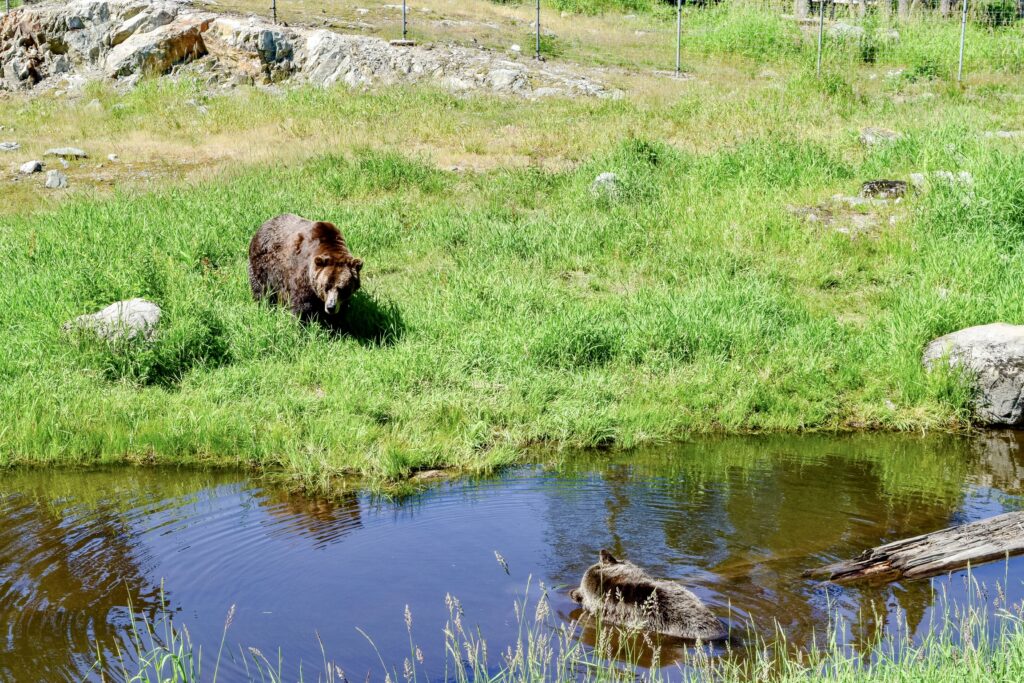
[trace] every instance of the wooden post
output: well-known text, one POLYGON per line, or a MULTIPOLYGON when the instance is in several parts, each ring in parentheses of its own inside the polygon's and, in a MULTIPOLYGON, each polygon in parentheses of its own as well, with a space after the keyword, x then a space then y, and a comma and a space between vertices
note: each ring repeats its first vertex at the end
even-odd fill
POLYGON ((882 545, 865 551, 857 558, 806 571, 803 576, 842 583, 864 580, 879 582, 925 578, 1024 553, 1024 512, 1010 512, 980 521, 882 545))

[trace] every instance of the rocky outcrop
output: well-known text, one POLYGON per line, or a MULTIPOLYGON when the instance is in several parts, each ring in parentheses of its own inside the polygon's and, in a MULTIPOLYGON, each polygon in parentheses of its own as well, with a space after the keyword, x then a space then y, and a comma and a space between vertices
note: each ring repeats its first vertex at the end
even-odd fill
POLYGON ((975 389, 975 412, 979 421, 986 424, 1016 426, 1024 425, 1024 325, 1016 326, 1003 323, 994 323, 964 329, 936 339, 926 346, 923 356, 923 364, 929 368, 946 358, 951 367, 964 369, 969 375, 975 389))
POLYGON ((62 75, 112 79, 132 85, 140 76, 166 74, 179 65, 207 59, 216 67, 208 70, 223 86, 245 83, 265 84, 287 80, 324 86, 339 84, 358 87, 404 83, 430 83, 456 92, 485 91, 528 97, 561 96, 614 96, 619 93, 563 68, 522 63, 486 51, 455 46, 394 46, 378 38, 340 34, 324 29, 278 26, 258 18, 244 18, 199 11, 180 0, 73 0, 20 7, 0 19, 0 90, 30 89, 44 85, 62 75))

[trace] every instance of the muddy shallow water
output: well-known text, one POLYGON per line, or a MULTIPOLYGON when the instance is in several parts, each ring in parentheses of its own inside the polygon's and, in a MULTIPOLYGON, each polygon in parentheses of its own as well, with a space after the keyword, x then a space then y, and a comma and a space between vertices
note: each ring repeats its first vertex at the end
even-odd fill
MULTIPOLYGON (((399 670, 410 650, 403 612, 408 604, 427 675, 440 678, 444 670, 442 629, 448 617, 446 594, 460 598, 468 624, 478 625, 494 653, 513 640, 516 626, 513 605, 528 583, 545 582, 556 618, 573 619, 575 607, 567 595, 601 547, 609 547, 659 576, 684 581, 723 617, 735 623, 749 621, 768 636, 776 620, 791 643, 805 646, 827 629, 830 611, 841 616, 846 637, 855 645, 900 622, 923 635, 943 591, 955 601, 972 594, 961 573, 935 580, 864 588, 833 588, 800 577, 801 570, 853 555, 872 545, 1021 507, 1024 484, 1024 438, 1004 433, 979 439, 899 436, 728 438, 623 454, 584 454, 567 458, 562 467, 522 467, 479 481, 444 483, 401 501, 354 493, 337 501, 305 497, 235 474, 170 470, 36 471, 0 472, 0 680, 24 682, 89 678, 98 642, 108 653, 127 642, 129 609, 153 618, 163 602, 203 650, 204 669, 211 669, 229 608, 237 606, 226 640, 235 657, 220 664, 224 681, 239 665, 238 646, 258 648, 273 660, 280 649, 287 680, 295 680, 300 663, 308 680, 314 680, 324 658, 316 637, 352 680, 384 679, 377 653, 399 670), (508 561, 508 574, 494 557, 497 550, 508 561)), ((1012 604, 1024 600, 1024 560, 977 568, 973 575, 993 593, 998 582, 1012 604)))

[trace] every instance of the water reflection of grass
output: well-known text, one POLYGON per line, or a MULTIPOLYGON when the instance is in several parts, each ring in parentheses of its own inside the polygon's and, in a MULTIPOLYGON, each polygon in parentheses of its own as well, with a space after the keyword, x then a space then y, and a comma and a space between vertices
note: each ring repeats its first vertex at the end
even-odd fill
POLYGON ((674 446, 611 454, 597 451, 564 453, 542 456, 542 460, 564 473, 580 473, 606 470, 615 465, 626 465, 637 478, 672 479, 675 485, 699 489, 712 482, 726 486, 760 481, 773 467, 811 468, 838 461, 845 467, 855 464, 863 466, 866 475, 876 482, 881 492, 895 498, 911 496, 952 504, 960 500, 967 477, 980 467, 970 439, 944 436, 915 437, 906 435, 810 435, 795 436, 763 435, 724 438, 708 437, 674 446))
MULTIPOLYGON (((981 598, 983 591, 978 589, 976 604, 956 605, 945 603, 926 637, 919 641, 899 618, 894 633, 879 635, 876 640, 856 649, 845 641, 837 624, 823 643, 803 650, 790 647, 781 631, 768 637, 751 632, 734 640, 745 645, 717 650, 699 644, 683 651, 676 661, 665 661, 656 638, 597 625, 589 644, 584 644, 582 623, 567 623, 552 615, 543 585, 539 597, 531 601, 529 584, 525 595, 515 603, 517 635, 504 649, 495 649, 468 620, 457 597, 446 596, 449 618, 444 630, 445 653, 424 653, 415 643, 412 614, 406 607, 405 622, 409 637, 409 655, 400 663, 387 663, 381 657, 376 679, 391 683, 441 680, 459 683, 519 683, 553 681, 616 682, 620 681, 748 683, 752 681, 774 681, 778 683, 946 683, 950 681, 1024 681, 1024 614, 1019 606, 1009 606, 1001 596, 990 604, 981 598)), ((226 621, 220 648, 204 674, 201 652, 195 649, 186 628, 175 624, 166 610, 155 621, 133 620, 131 642, 136 651, 120 653, 115 662, 97 662, 94 671, 115 671, 126 681, 152 683, 216 683, 223 659, 231 659, 236 670, 222 679, 284 683, 282 653, 267 655, 256 648, 238 646, 238 655, 223 650, 235 610, 233 606, 226 621)), ((323 669, 317 674, 298 673, 299 682, 349 683, 342 665, 329 659, 321 643, 323 669)))

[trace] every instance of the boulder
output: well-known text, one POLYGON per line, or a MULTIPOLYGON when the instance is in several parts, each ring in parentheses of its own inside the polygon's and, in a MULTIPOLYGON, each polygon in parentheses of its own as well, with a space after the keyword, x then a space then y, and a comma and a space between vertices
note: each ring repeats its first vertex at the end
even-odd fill
POLYGON ((16 151, 20 148, 20 144, 16 142, 10 141, 6 141, 4 142, 0 142, 0 152, 9 152, 16 151))
POLYGON ((93 331, 100 339, 108 341, 127 340, 133 339, 141 335, 148 340, 154 336, 161 317, 161 308, 156 304, 140 298, 116 302, 95 313, 80 316, 62 326, 65 331, 77 329, 93 331))
POLYGON ((68 185, 68 180, 66 175, 62 172, 58 170, 51 170, 46 173, 45 187, 49 189, 65 189, 68 185))
POLYGON ((33 160, 24 163, 19 168, 19 173, 23 175, 29 175, 41 172, 43 169, 43 165, 41 161, 33 160))
POLYGON ((963 369, 969 374, 975 391, 974 409, 977 419, 985 425, 1024 426, 1024 325, 1012 325, 1004 323, 994 323, 964 329, 933 340, 924 348, 923 361, 925 367, 931 369, 937 363, 947 359, 951 367, 963 369))

